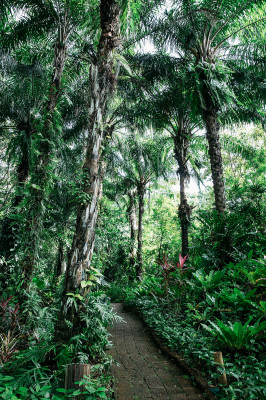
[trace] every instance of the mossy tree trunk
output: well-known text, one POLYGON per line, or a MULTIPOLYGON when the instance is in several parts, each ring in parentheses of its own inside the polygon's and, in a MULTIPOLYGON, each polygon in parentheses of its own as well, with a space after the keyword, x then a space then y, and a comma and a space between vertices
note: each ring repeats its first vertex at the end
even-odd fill
POLYGON ((119 46, 119 14, 120 10, 118 4, 115 0, 101 0, 100 5, 100 13, 101 35, 98 46, 96 58, 92 63, 90 69, 90 93, 91 99, 88 132, 89 132, 85 160, 83 167, 83 192, 82 201, 78 207, 75 231, 72 244, 71 251, 69 252, 61 310, 59 316, 57 333, 63 340, 68 338, 71 334, 70 330, 65 328, 65 318, 74 323, 72 331, 78 328, 78 317, 74 307, 68 305, 68 293, 73 293, 80 288, 81 281, 86 277, 86 271, 90 266, 94 245, 95 231, 98 215, 98 207, 101 191, 101 176, 100 169, 102 146, 105 136, 104 124, 106 119, 107 107, 115 92, 117 81, 117 75, 114 69, 114 55, 119 46))
MULTIPOLYGON (((223 169, 223 163, 221 150, 221 146, 219 134, 220 126, 218 119, 218 107, 215 103, 212 95, 208 86, 205 83, 202 90, 202 96, 204 101, 203 118, 205 123, 206 129, 206 135, 208 143, 208 149, 210 160, 212 177, 214 192, 215 202, 215 206, 216 210, 220 213, 224 213, 226 206, 225 186, 224 182, 223 169)), ((203 81, 208 80, 204 73, 201 77, 203 81)))

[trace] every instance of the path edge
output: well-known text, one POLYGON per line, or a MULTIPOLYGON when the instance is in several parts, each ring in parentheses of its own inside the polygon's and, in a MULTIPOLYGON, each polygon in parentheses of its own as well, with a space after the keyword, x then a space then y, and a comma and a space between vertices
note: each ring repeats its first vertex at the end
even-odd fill
POLYGON ((173 359, 176 364, 182 369, 195 379, 196 384, 201 388, 205 395, 207 400, 218 400, 218 398, 214 395, 209 386, 206 380, 202 376, 199 371, 195 369, 190 367, 186 361, 177 353, 173 351, 167 346, 163 344, 160 338, 154 331, 146 322, 142 314, 139 310, 124 303, 123 304, 124 311, 128 311, 132 312, 138 316, 144 324, 149 333, 159 348, 168 356, 173 359))

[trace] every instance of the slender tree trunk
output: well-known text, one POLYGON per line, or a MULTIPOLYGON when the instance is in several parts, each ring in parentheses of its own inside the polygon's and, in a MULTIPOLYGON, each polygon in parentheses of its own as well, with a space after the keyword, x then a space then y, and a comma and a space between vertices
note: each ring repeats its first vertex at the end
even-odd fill
POLYGON ((158 260, 161 260, 162 256, 161 251, 162 253, 163 238, 164 235, 163 228, 161 225, 161 230, 160 241, 158 255, 158 260))
POLYGON ((137 259, 136 274, 139 279, 141 279, 143 267, 142 248, 143 244, 143 240, 142 236, 143 232, 143 225, 144 205, 145 185, 145 183, 140 181, 138 189, 139 210, 138 231, 138 242, 137 255, 137 259))
POLYGON ((14 202, 13 206, 17 206, 20 202, 21 201, 23 196, 21 193, 21 189, 23 189, 24 185, 27 181, 29 177, 30 167, 30 142, 31 136, 33 132, 29 119, 25 122, 21 122, 18 126, 18 130, 22 132, 23 131, 25 135, 23 142, 21 146, 22 157, 17 169, 18 185, 18 192, 14 200, 14 202))
POLYGON ((187 165, 188 150, 189 144, 189 139, 192 133, 184 131, 184 121, 180 119, 179 128, 175 133, 174 142, 175 159, 176 158, 178 165, 177 175, 179 176, 180 182, 180 202, 178 214, 179 216, 181 227, 182 249, 182 253, 183 257, 188 254, 189 242, 188 237, 190 222, 192 207, 188 203, 186 195, 186 183, 189 179, 189 173, 187 165))
POLYGON ((58 253, 56 262, 55 267, 54 275, 55 279, 61 276, 64 270, 64 244, 62 239, 59 239, 58 244, 58 253))
POLYGON ((84 198, 82 203, 78 207, 75 231, 67 265, 61 311, 59 317, 57 334, 62 340, 66 340, 78 326, 79 323, 77 314, 73 307, 68 306, 68 297, 67 293, 72 293, 79 289, 81 281, 85 276, 87 268, 89 269, 94 246, 95 230, 98 214, 98 204, 101 191, 100 161, 101 157, 101 149, 104 138, 104 124, 108 103, 112 98, 116 88, 117 76, 114 72, 113 57, 116 50, 119 46, 119 8, 116 0, 101 0, 100 5, 101 36, 99 41, 96 59, 92 64, 90 70, 90 91, 91 101, 88 132, 88 145, 83 170, 84 182, 83 186, 84 198), (72 332, 65 329, 65 318, 73 322, 74 324, 72 332))
POLYGON ((203 112, 203 116, 205 121, 206 127, 206 133, 209 149, 209 154, 211 166, 212 177, 214 190, 215 202, 215 206, 217 211, 221 213, 225 212, 226 206, 225 189, 223 173, 223 163, 221 151, 221 146, 220 142, 219 133, 220 126, 218 121, 217 112, 214 107, 210 106, 203 112))
POLYGON ((129 201, 128 213, 129 217, 130 229, 130 258, 129 263, 132 271, 135 266, 136 262, 136 258, 137 252, 136 246, 137 230, 138 232, 137 221, 136 211, 135 198, 136 194, 134 190, 130 190, 128 193, 129 201))
POLYGON ((23 288, 27 290, 31 279, 37 256, 38 240, 43 214, 43 202, 45 198, 48 181, 48 166, 51 156, 51 144, 54 115, 60 93, 61 81, 66 59, 66 49, 67 35, 64 27, 60 27, 57 41, 55 45, 54 62, 53 73, 49 91, 45 114, 45 118, 38 145, 38 155, 35 161, 35 168, 32 174, 30 190, 27 223, 27 239, 25 255, 23 262, 23 275, 24 277, 23 288))
MULTIPOLYGON (((18 130, 21 134, 25 133, 25 137, 20 148, 22 156, 17 168, 17 181, 16 194, 12 201, 11 205, 12 215, 14 212, 14 208, 18 206, 23 197, 23 191, 24 185, 28 179, 29 175, 29 154, 30 138, 32 131, 29 121, 23 121, 18 124, 18 130)), ((11 250, 15 247, 14 218, 7 216, 2 223, 0 238, 0 254, 7 262, 11 255, 11 250)))
POLYGON ((188 254, 189 245, 188 236, 190 223, 191 211, 192 207, 188 204, 185 191, 185 177, 183 173, 179 172, 180 180, 180 200, 179 211, 178 213, 181 225, 182 250, 182 253, 183 257, 188 254))
POLYGON ((14 219, 11 215, 16 213, 16 207, 19 205, 23 198, 23 192, 24 186, 28 179, 29 175, 29 155, 30 137, 32 133, 32 128, 30 124, 29 120, 20 122, 17 127, 21 134, 23 131, 25 136, 21 146, 21 150, 22 156, 19 164, 17 168, 17 184, 15 197, 13 198, 12 203, 10 208, 11 210, 10 216, 6 216, 2 223, 1 231, 0 236, 0 254, 4 261, 2 267, 2 271, 0 280, 3 289, 7 287, 10 274, 9 269, 8 263, 12 256, 12 249, 14 249, 16 245, 16 232, 18 228, 18 223, 15 223, 16 219, 14 219))

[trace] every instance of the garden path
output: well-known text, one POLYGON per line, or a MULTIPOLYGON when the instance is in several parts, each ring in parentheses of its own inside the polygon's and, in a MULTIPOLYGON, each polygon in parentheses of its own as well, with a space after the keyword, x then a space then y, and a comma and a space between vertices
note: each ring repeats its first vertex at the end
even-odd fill
POLYGON ((119 364, 112 367, 113 374, 116 380, 115 397, 116 400, 194 400, 203 399, 203 395, 193 385, 183 371, 179 368, 161 352, 145 330, 145 325, 141 322, 137 316, 132 313, 124 311, 122 303, 115 303, 113 306, 117 314, 123 318, 124 322, 116 322, 110 331, 112 338, 113 346, 109 353, 119 364))

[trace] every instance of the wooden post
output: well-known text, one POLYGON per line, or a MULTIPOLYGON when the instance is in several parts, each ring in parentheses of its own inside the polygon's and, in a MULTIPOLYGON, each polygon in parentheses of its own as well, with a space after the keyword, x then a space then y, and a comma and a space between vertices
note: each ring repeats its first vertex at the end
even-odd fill
MULTIPOLYGON (((218 351, 213 353, 214 357, 214 362, 219 365, 223 367, 224 367, 223 356, 222 357, 222 352, 218 351)), ((227 379, 226 374, 224 371, 217 379, 219 384, 221 384, 227 386, 227 379)))
POLYGON ((68 364, 66 365, 65 374, 65 389, 69 389, 76 388, 74 389, 82 388, 77 384, 74 383, 83 379, 84 375, 89 377, 90 375, 90 365, 88 364, 68 364))

